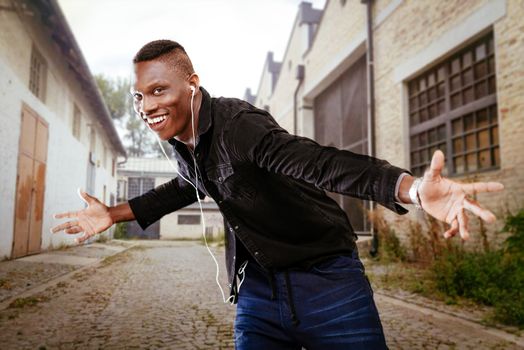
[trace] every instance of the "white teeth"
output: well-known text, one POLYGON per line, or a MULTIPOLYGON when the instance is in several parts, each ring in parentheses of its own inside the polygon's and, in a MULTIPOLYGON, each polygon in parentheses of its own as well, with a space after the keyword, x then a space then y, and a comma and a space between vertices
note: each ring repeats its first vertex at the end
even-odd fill
POLYGON ((166 115, 158 116, 160 117, 152 118, 146 117, 148 123, 151 124, 157 123, 162 121, 166 119, 167 119, 167 113, 166 115))

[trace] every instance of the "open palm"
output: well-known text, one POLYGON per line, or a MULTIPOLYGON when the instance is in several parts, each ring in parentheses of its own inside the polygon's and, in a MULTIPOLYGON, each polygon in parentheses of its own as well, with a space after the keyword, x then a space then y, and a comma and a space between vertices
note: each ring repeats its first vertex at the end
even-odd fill
POLYGON ((494 182, 459 183, 443 177, 442 178, 441 173, 444 166, 444 154, 440 151, 436 151, 433 156, 430 168, 424 175, 418 191, 422 207, 427 213, 439 220, 444 221, 452 226, 443 234, 447 238, 453 236, 459 232, 461 237, 466 240, 469 236, 468 229, 468 218, 465 212, 467 210, 476 215, 488 223, 494 222, 496 218, 494 214, 483 208, 474 200, 470 197, 477 193, 501 191, 505 187, 500 183, 494 182))
POLYGON ((98 233, 105 231, 108 228, 114 224, 109 214, 108 207, 102 203, 96 198, 87 194, 86 192, 79 190, 78 193, 82 200, 88 204, 87 208, 81 210, 62 213, 54 215, 55 219, 64 218, 68 218, 73 219, 56 226, 51 229, 52 234, 64 230, 65 233, 74 234, 84 232, 83 236, 77 238, 77 242, 82 242, 98 233))

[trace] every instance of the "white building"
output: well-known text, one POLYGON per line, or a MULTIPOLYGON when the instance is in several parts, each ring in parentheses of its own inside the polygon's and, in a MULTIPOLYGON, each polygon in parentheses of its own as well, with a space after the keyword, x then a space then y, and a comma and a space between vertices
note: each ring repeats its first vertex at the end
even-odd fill
MULTIPOLYGON (((118 202, 122 202, 142 194, 173 179, 177 174, 166 159, 138 158, 129 158, 126 163, 120 165, 117 171, 118 175, 118 202)), ((143 231, 135 221, 127 222, 127 236, 131 237, 155 239, 201 239, 203 231, 202 219, 198 202, 167 215, 143 231)), ((216 203, 207 196, 202 202, 205 224, 205 233, 207 237, 216 236, 223 233, 223 218, 216 203)), ((176 166, 176 160, 172 164, 176 166)))
POLYGON ((82 209, 85 205, 76 194, 77 188, 82 188, 108 205, 115 204, 117 156, 125 156, 125 151, 113 125, 111 118, 81 52, 56 0, 11 1, 0 0, 0 117, 1 162, 0 183, 0 257, 19 257, 66 244, 71 244, 75 236, 50 233, 50 228, 60 223, 51 216, 60 212, 82 209))

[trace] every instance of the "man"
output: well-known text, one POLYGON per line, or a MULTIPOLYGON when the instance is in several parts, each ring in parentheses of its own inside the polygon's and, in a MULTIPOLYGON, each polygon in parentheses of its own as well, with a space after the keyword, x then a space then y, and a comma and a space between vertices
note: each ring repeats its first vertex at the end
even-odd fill
POLYGON ((73 219, 54 228, 53 233, 62 230, 70 234, 84 232, 81 242, 120 221, 135 220, 144 228, 169 213, 184 207, 207 195, 216 201, 225 219, 226 237, 226 262, 229 276, 231 300, 238 303, 235 324, 235 344, 238 349, 386 349, 382 327, 355 243, 356 237, 344 211, 324 191, 329 191, 375 201, 399 214, 408 212, 396 202, 417 204, 432 216, 452 225, 444 236, 449 237, 459 233, 464 240, 469 236, 466 209, 490 223, 496 218, 466 196, 473 193, 502 190, 503 186, 497 183, 459 184, 440 176, 444 163, 443 152, 437 151, 424 178, 416 180, 406 171, 374 158, 319 145, 311 140, 289 134, 279 126, 269 114, 237 99, 213 98, 199 84, 199 80, 183 47, 174 41, 161 40, 147 43, 134 57, 136 80, 134 97, 138 112, 162 140, 168 140, 172 146, 182 176, 115 207, 107 207, 86 193, 80 194, 88 204, 87 209, 56 215, 73 219), (241 265, 245 278, 241 290, 236 282, 241 265))

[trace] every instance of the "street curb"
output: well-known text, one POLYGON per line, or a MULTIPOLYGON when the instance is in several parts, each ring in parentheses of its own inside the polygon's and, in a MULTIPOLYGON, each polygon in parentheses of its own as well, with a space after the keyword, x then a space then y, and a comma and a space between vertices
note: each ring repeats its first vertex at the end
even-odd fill
POLYGON ((402 300, 402 299, 379 292, 374 292, 375 298, 382 300, 400 307, 402 307, 445 321, 452 321, 460 323, 465 326, 484 332, 501 339, 515 344, 524 347, 524 340, 523 338, 507 332, 492 327, 486 326, 470 320, 433 308, 423 306, 402 300))
POLYGON ((18 299, 22 298, 26 298, 38 293, 42 292, 48 288, 56 285, 61 282, 65 281, 71 278, 75 274, 90 268, 97 267, 107 258, 116 256, 125 252, 132 248, 136 247, 139 244, 135 243, 128 246, 123 249, 123 250, 115 252, 114 254, 106 256, 92 263, 71 271, 64 274, 53 277, 48 280, 17 295, 0 302, 0 311, 7 309, 11 303, 18 299))

